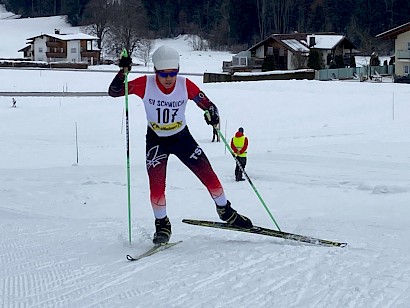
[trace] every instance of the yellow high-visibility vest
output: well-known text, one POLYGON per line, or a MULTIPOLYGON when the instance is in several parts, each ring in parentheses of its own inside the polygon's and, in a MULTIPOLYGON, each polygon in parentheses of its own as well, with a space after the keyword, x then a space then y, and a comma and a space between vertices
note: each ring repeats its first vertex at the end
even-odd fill
MULTIPOLYGON (((233 136, 235 137, 232 138, 234 146, 239 150, 241 150, 243 147, 245 143, 245 137, 244 135, 240 137, 233 136)), ((242 157, 246 157, 247 155, 247 151, 245 151, 245 152, 236 156, 242 157)))

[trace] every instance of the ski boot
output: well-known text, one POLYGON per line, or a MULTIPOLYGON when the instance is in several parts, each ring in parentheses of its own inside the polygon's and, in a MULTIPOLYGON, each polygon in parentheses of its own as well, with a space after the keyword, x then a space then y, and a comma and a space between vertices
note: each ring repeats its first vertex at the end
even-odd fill
POLYGON ((216 206, 217 210, 217 212, 221 220, 225 221, 229 224, 236 227, 242 228, 249 229, 253 227, 253 225, 250 219, 245 216, 238 214, 236 210, 235 210, 231 207, 231 203, 228 201, 226 206, 216 206))
POLYGON ((156 245, 164 244, 169 242, 171 234, 171 224, 168 218, 169 217, 165 217, 161 219, 155 219, 155 224, 156 232, 154 233, 153 242, 156 245))

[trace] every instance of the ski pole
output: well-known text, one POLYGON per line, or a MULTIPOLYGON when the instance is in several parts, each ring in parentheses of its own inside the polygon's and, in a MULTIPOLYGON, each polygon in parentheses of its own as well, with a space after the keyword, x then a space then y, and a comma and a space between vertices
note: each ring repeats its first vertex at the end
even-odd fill
MULTIPOLYGON (((125 77, 124 81, 125 91, 125 112, 126 134, 126 158, 127 180, 127 186, 128 208, 128 227, 129 239, 130 245, 132 240, 131 237, 131 200, 130 177, 130 156, 129 133, 129 127, 128 104, 128 68, 124 66, 124 73, 125 77)), ((125 47, 121 53, 121 57, 127 57, 129 56, 127 51, 125 47)))
POLYGON ((219 129, 215 127, 219 136, 220 136, 224 143, 226 148, 228 149, 235 161, 237 165, 242 172, 254 191, 260 201, 264 207, 271 219, 274 223, 279 231, 281 231, 281 230, 275 219, 267 206, 256 188, 238 160, 235 155, 231 148, 228 144, 224 136, 219 129))

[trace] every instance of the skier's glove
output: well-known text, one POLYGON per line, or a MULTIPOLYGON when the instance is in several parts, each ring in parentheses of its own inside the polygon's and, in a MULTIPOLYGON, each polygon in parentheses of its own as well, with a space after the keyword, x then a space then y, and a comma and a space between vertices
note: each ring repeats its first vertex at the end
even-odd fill
POLYGON ((122 55, 119 61, 119 63, 118 65, 122 71, 125 71, 126 68, 128 72, 131 71, 132 60, 131 57, 122 55))
POLYGON ((219 117, 217 108, 213 106, 211 106, 208 108, 209 109, 205 111, 204 118, 207 124, 210 125, 215 126, 219 124, 219 117))

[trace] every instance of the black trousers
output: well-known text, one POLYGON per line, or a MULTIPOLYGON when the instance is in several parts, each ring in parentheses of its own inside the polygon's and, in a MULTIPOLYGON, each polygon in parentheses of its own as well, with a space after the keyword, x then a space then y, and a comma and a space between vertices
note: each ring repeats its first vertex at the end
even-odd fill
MULTIPOLYGON (((216 142, 220 142, 220 137, 216 129, 213 127, 213 136, 212 141, 213 143, 216 139, 216 142)), ((218 128, 219 130, 219 126, 218 124, 218 128)))
MULTIPOLYGON (((236 156, 236 158, 240 164, 243 170, 245 170, 245 168, 247 161, 247 157, 244 157, 236 156)), ((235 178, 238 182, 238 180, 243 178, 243 174, 241 170, 237 164, 236 163, 235 174, 235 178)))

